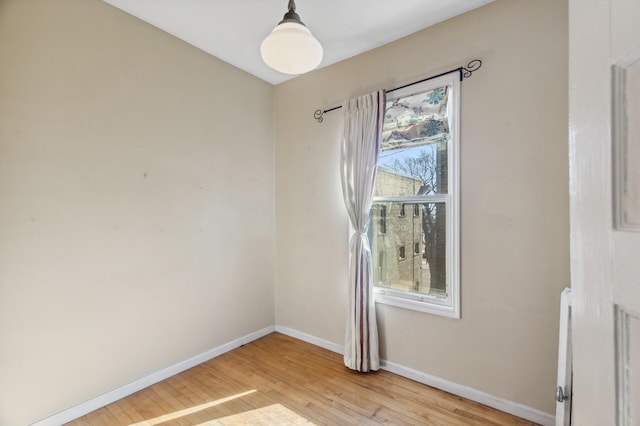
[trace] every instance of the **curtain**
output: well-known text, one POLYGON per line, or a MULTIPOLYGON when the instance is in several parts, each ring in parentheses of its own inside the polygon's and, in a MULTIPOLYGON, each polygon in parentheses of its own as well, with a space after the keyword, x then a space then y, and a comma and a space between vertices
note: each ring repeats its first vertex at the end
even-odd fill
POLYGON ((385 102, 384 90, 349 100, 343 104, 344 124, 344 135, 341 148, 341 179, 344 202, 349 216, 352 232, 350 239, 350 254, 348 296, 348 310, 344 360, 346 366, 356 371, 365 372, 379 369, 378 335, 373 295, 371 254, 368 236, 369 219, 384 116, 385 102))

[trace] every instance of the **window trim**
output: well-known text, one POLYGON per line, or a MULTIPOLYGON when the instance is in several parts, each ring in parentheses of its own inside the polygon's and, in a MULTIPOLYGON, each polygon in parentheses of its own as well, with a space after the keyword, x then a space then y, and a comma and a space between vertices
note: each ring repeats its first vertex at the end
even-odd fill
POLYGON ((460 140, 460 82, 458 74, 452 73, 438 78, 397 90, 387 96, 387 101, 435 89, 447 85, 451 87, 450 98, 450 109, 448 113, 451 138, 447 144, 448 168, 448 193, 422 196, 400 197, 374 197, 374 202, 394 201, 403 202, 444 202, 446 206, 446 236, 447 280, 446 287, 448 296, 445 300, 430 296, 416 293, 396 291, 392 289, 373 286, 375 302, 413 310, 425 312, 456 319, 461 318, 460 307, 460 196, 459 184, 460 178, 460 156, 459 152, 460 140))

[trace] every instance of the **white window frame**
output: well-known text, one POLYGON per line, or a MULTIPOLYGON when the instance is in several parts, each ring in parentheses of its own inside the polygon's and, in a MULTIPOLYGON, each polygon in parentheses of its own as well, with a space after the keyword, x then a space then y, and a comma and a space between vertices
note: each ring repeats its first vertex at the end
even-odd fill
POLYGON ((452 73, 425 82, 397 90, 387 95, 387 101, 429 91, 444 86, 451 86, 448 117, 451 137, 447 144, 448 166, 448 193, 431 195, 406 197, 374 197, 374 202, 440 202, 446 202, 446 272, 447 280, 446 284, 447 294, 446 299, 420 294, 379 287, 374 286, 374 301, 378 303, 459 319, 460 315, 460 222, 459 201, 460 193, 459 189, 460 173, 460 79, 458 73, 452 73))

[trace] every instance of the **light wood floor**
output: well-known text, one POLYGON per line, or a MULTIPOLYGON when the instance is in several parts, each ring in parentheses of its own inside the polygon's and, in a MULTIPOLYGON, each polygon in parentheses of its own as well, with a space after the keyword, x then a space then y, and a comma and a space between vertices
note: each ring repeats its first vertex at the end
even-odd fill
POLYGON ((385 371, 366 374, 356 373, 343 366, 342 356, 296 339, 277 333, 273 333, 136 393, 76 420, 69 425, 276 425, 302 424, 331 425, 375 425, 382 424, 405 425, 534 425, 530 422, 429 387, 385 371))

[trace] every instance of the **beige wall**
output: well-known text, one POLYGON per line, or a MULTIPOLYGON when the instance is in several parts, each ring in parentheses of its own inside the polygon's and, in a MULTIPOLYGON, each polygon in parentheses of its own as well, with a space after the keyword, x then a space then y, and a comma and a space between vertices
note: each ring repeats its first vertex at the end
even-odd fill
POLYGON ((273 324, 274 194, 273 87, 97 0, 5 0, 0 3, 0 425, 24 425, 50 415, 254 331, 273 324))
POLYGON ((378 304, 382 356, 390 361, 550 413, 555 412, 552 396, 555 383, 559 297, 562 288, 569 284, 568 241, 567 89, 567 3, 555 0, 499 0, 494 3, 359 56, 284 83, 276 87, 276 323, 340 344, 344 339, 346 299, 347 255, 347 217, 343 208, 338 171, 341 112, 328 113, 321 125, 312 119, 314 109, 332 107, 345 99, 381 88, 390 88, 453 68, 477 57, 483 60, 483 68, 462 84, 461 171, 462 319, 454 320, 378 304))

